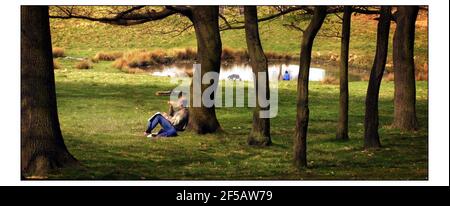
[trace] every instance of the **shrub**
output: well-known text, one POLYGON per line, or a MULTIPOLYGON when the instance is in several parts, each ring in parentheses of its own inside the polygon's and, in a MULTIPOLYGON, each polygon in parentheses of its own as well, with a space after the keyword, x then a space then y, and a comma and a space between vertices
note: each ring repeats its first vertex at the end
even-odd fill
POLYGON ((133 68, 129 66, 128 67, 129 63, 123 58, 118 58, 113 62, 113 66, 118 69, 119 69, 124 72, 129 73, 135 74, 136 73, 142 73, 145 71, 139 68, 133 68))
POLYGON ((169 55, 165 52, 161 50, 158 50, 150 52, 144 50, 140 50, 138 51, 134 51, 123 54, 123 56, 119 58, 118 58, 114 61, 113 66, 120 69, 125 69, 125 67, 134 68, 151 66, 156 65, 169 64, 174 62, 175 61, 175 57, 169 55))
POLYGON ((190 48, 186 48, 185 51, 185 55, 188 59, 192 60, 196 60, 197 58, 197 52, 194 50, 190 48))
POLYGON ((125 67, 127 67, 127 61, 123 58, 120 58, 116 59, 113 63, 113 67, 118 68, 116 69, 121 69, 125 67))
POLYGON ((292 60, 292 56, 288 54, 285 54, 284 56, 284 60, 287 61, 288 61, 292 60))
POLYGON ((321 83, 324 84, 339 84, 339 80, 337 78, 329 76, 326 76, 325 78, 321 80, 321 83))
POLYGON ((152 64, 150 55, 149 53, 144 51, 145 52, 134 52, 129 54, 126 58, 126 59, 128 63, 126 64, 130 67, 142 67, 147 66, 152 64))
POLYGON ((285 56, 281 54, 273 52, 266 52, 266 56, 268 60, 280 60, 284 58, 285 56))
POLYGON ((174 58, 177 60, 196 60, 197 56, 197 52, 194 50, 190 48, 187 48, 183 50, 176 50, 174 53, 174 58))
POLYGON ((52 48, 52 52, 53 58, 63 57, 65 56, 65 52, 64 48, 57 47, 53 47, 55 48, 52 48))
POLYGON ((247 50, 237 50, 236 52, 235 50, 234 57, 235 55, 235 60, 238 61, 242 62, 249 61, 249 56, 247 50))
POLYGON ((370 77, 370 75, 368 74, 363 74, 361 77, 361 81, 369 81, 370 77))
POLYGON ((421 73, 423 72, 416 74, 416 80, 419 81, 427 81, 428 79, 428 73, 421 73))
POLYGON ((93 63, 98 63, 99 61, 99 60, 92 57, 92 58, 87 59, 93 63))
POLYGON ((394 74, 393 72, 388 72, 390 73, 387 73, 383 79, 383 80, 388 81, 394 81, 394 77, 395 79, 394 74))
POLYGON ((113 61, 123 56, 123 53, 121 52, 98 52, 93 58, 92 60, 95 61, 113 61))
POLYGON ((150 57, 150 65, 157 64, 168 64, 173 62, 174 58, 170 56, 165 52, 161 50, 156 50, 154 51, 149 53, 150 57))
POLYGON ((225 61, 231 61, 235 60, 235 53, 232 49, 228 48, 223 48, 221 56, 221 59, 225 61))
POLYGON ((427 81, 428 79, 428 64, 426 63, 424 63, 422 67, 418 67, 416 70, 416 80, 419 81, 427 81))
POLYGON ((57 60, 53 60, 53 66, 55 70, 60 69, 61 69, 61 65, 60 64, 57 60))
POLYGON ((91 69, 93 66, 91 61, 87 60, 84 60, 80 61, 74 66, 78 69, 91 69))

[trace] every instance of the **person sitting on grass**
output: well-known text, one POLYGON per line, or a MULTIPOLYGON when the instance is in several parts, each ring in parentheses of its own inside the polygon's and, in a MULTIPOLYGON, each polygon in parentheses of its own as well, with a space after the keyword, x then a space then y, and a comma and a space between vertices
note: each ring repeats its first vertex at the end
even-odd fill
POLYGON ((283 76, 283 80, 285 80, 286 81, 291 79, 289 72, 286 70, 283 76))
POLYGON ((188 121, 188 109, 186 108, 187 102, 183 96, 181 91, 178 96, 178 101, 174 102, 169 101, 168 103, 170 106, 169 110, 169 114, 157 112, 153 116, 148 119, 147 129, 144 133, 145 136, 150 137, 170 137, 177 136, 177 131, 184 131, 187 125, 188 121), (163 128, 157 133, 152 133, 152 131, 158 124, 163 128), (176 111, 174 108, 175 105, 176 111))
POLYGON ((173 116, 175 113, 181 109, 186 108, 187 104, 187 101, 182 92, 180 91, 178 94, 178 100, 176 101, 170 101, 166 102, 169 104, 169 116, 173 116))

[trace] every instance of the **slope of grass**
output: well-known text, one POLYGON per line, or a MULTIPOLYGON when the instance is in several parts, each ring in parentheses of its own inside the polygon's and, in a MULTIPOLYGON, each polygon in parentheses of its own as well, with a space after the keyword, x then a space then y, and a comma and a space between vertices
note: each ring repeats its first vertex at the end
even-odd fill
MULTIPOLYGON (((101 51, 124 51, 140 49, 154 50, 159 49, 169 50, 173 49, 196 48, 196 41, 193 29, 188 30, 175 38, 173 34, 162 35, 156 31, 171 27, 175 21, 188 21, 180 16, 172 16, 165 20, 127 27, 117 26, 83 20, 69 19, 70 20, 51 19, 52 38, 54 46, 65 48, 68 55, 90 57, 101 51)), ((376 40, 376 16, 357 15, 353 16, 350 47, 351 66, 370 69, 374 57, 376 40)), ((287 28, 284 24, 289 24, 289 17, 264 22, 260 24, 261 41, 266 52, 276 52, 285 54, 298 55, 300 51, 301 32, 287 28)), ((313 55, 315 60, 336 60, 340 53, 340 38, 323 37, 325 30, 336 27, 339 34, 340 25, 336 25, 337 16, 329 15, 328 19, 323 26, 314 44, 313 55)), ((415 47, 416 65, 420 67, 427 66, 428 52, 428 44, 427 23, 427 14, 422 11, 417 23, 415 47)), ((235 49, 246 49, 245 32, 241 30, 230 30, 221 32, 223 47, 235 49)), ((392 62, 392 40, 390 44, 388 63, 388 70, 390 70, 392 62)), ((395 24, 392 22, 391 39, 395 30, 395 24)), ((304 27, 307 22, 301 23, 304 27)))
POLYGON ((153 77, 147 74, 125 74, 111 67, 109 62, 100 62, 89 70, 78 70, 73 67, 76 62, 61 58, 60 63, 61 69, 55 70, 59 115, 65 142, 69 150, 81 163, 83 167, 64 169, 51 174, 48 178, 55 179, 297 179, 405 179, 426 180, 428 175, 428 123, 427 82, 417 82, 417 114, 421 129, 416 132, 404 132, 388 127, 393 118, 393 82, 383 82, 380 94, 380 133, 383 149, 363 151, 363 138, 364 101, 367 82, 350 82, 350 110, 349 127, 350 141, 344 142, 334 140, 338 108, 339 86, 310 82, 310 121, 308 133, 308 154, 309 168, 298 172, 292 165, 292 140, 295 126, 296 102, 296 81, 280 82, 278 116, 271 120, 271 132, 274 145, 266 148, 246 146, 246 135, 250 132, 252 117, 252 108, 217 108, 217 116, 225 132, 200 136, 190 132, 182 132, 178 137, 156 140, 150 140, 142 136, 147 118, 155 112, 167 110, 167 97, 158 97, 153 94, 159 90, 169 90, 176 86, 166 77, 153 77))

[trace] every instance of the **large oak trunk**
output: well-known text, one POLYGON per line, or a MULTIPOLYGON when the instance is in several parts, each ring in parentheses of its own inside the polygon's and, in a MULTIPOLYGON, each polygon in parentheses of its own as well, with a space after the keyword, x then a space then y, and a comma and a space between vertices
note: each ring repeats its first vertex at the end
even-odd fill
POLYGON ((327 14, 326 7, 322 6, 316 6, 314 10, 314 14, 308 26, 303 34, 301 45, 300 62, 300 70, 298 78, 297 93, 298 91, 297 102, 297 107, 296 128, 294 140, 294 163, 298 168, 307 167, 306 143, 308 123, 309 119, 308 96, 308 92, 309 74, 311 58, 312 48, 315 37, 322 25, 327 14))
POLYGON ((245 24, 245 29, 248 52, 250 59, 250 63, 252 67, 253 72, 255 75, 255 80, 254 82, 256 91, 256 106, 253 112, 253 118, 252 129, 248 137, 248 145, 271 145, 270 128, 270 118, 260 118, 260 112, 265 110, 269 110, 269 106, 265 107, 260 106, 259 96, 259 92, 265 92, 266 97, 270 99, 269 94, 268 70, 267 59, 263 51, 260 40, 259 35, 258 25, 257 10, 256 6, 244 6, 245 24), (265 88, 258 88, 259 82, 260 81, 259 77, 258 72, 265 72, 265 88), (257 91, 260 89, 264 89, 264 91, 257 91))
POLYGON ((384 6, 381 8, 381 12, 378 24, 377 33, 377 41, 376 52, 373 67, 372 66, 367 93, 365 102, 366 108, 365 107, 364 138, 364 148, 377 148, 381 146, 378 131, 379 119, 378 115, 378 111, 379 91, 381 82, 385 68, 387 55, 388 51, 388 47, 390 24, 391 7, 387 6, 384 6))
POLYGON ((22 6, 21 9, 21 171, 23 176, 34 175, 44 175, 52 169, 58 168, 76 163, 76 159, 69 153, 64 143, 61 132, 58 118, 53 65, 51 42, 48 11, 48 7, 44 6, 22 6))
POLYGON ((415 105, 416 101, 415 71, 414 58, 415 23, 419 10, 418 6, 399 6, 396 13, 396 19, 397 25, 394 36, 393 45, 393 61, 395 77, 394 82, 395 82, 394 103, 394 126, 404 130, 416 130, 418 126, 417 122, 415 105))
MULTIPOLYGON (((194 6, 192 9, 192 14, 190 18, 194 25, 197 40, 198 60, 201 65, 201 78, 205 73, 213 71, 219 73, 220 71, 220 66, 222 46, 219 29, 218 18, 219 6, 194 6)), ((200 107, 193 107, 192 104, 193 98, 201 99, 202 92, 212 84, 201 84, 201 93, 194 90, 191 93, 191 106, 189 109, 189 120, 188 129, 195 131, 199 134, 212 133, 220 129, 220 125, 216 117, 215 108, 214 106, 207 108, 202 103, 200 107)), ((214 97, 214 92, 211 96, 214 97)), ((214 88, 215 91, 218 88, 214 88)))
POLYGON ((344 140, 348 140, 348 103, 349 99, 348 82, 348 65, 349 49, 351 20, 352 6, 344 6, 344 13, 342 26, 341 45, 340 68, 340 89, 339 112, 339 116, 336 137, 338 139, 344 140))

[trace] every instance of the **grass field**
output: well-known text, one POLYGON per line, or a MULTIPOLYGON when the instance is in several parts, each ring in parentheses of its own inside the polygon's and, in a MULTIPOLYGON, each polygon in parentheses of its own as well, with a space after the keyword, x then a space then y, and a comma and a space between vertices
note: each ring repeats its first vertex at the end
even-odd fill
MULTIPOLYGON (((127 74, 113 67, 112 62, 102 61, 91 64, 92 68, 80 70, 80 61, 58 57, 58 68, 55 72, 59 117, 65 142, 69 150, 82 163, 81 167, 64 169, 50 174, 49 179, 245 179, 341 179, 426 180, 428 176, 428 81, 417 81, 417 114, 421 130, 414 132, 403 132, 390 127, 393 117, 393 100, 394 86, 392 81, 383 81, 380 93, 380 134, 383 147, 378 150, 363 150, 363 137, 364 102, 368 81, 350 82, 349 142, 335 141, 335 131, 338 114, 339 85, 310 82, 310 120, 308 132, 308 168, 300 171, 293 168, 292 153, 296 108, 296 81, 280 82, 278 117, 271 119, 271 134, 274 145, 266 148, 246 146, 246 138, 251 128, 252 108, 217 108, 217 116, 225 132, 201 136, 188 132, 181 132, 179 137, 155 140, 150 140, 143 136, 147 120, 154 112, 167 110, 167 98, 153 95, 158 90, 169 90, 175 87, 168 77, 154 77, 145 73, 127 74)), ((126 28, 88 21, 51 19, 52 40, 53 47, 62 47, 66 56, 89 59, 99 52, 123 52, 144 49, 150 51, 161 49, 167 51, 197 47, 194 33, 191 29, 177 37, 157 34, 155 30, 167 27, 177 19, 174 15, 163 21, 151 22, 126 28)), ((351 68, 370 69, 375 51, 376 33, 376 23, 373 16, 355 15, 353 19, 350 47, 351 68)), ((301 34, 282 25, 290 20, 288 16, 260 24, 261 39, 265 52, 274 52, 282 54, 299 55, 301 34)), ((337 62, 340 51, 340 39, 323 37, 320 32, 313 46, 313 64, 337 62)), ((428 54, 427 14, 421 12, 416 25, 415 60, 417 69, 427 68, 428 54)), ((221 31, 223 47, 233 49, 246 49, 244 30, 221 31)), ((390 45, 387 70, 392 70, 392 40, 390 45)), ((331 21, 326 21, 322 28, 331 28, 331 21)), ((391 40, 396 27, 393 23, 391 30, 391 40)), ((337 16, 329 15, 329 20, 336 20, 337 16)))
MULTIPOLYGON (((308 156, 309 168, 299 171, 292 166, 292 146, 295 123, 296 103, 296 81, 281 82, 279 88, 279 112, 277 117, 271 120, 271 132, 274 145, 266 148, 246 146, 246 135, 250 132, 252 108, 217 108, 217 114, 219 121, 224 129, 224 133, 199 136, 189 132, 182 132, 179 137, 155 140, 149 140, 141 134, 145 128, 147 118, 155 112, 167 110, 167 97, 158 97, 153 94, 159 90, 169 90, 176 86, 166 77, 153 77, 147 74, 127 74, 113 68, 110 62, 101 62, 94 65, 93 69, 79 70, 74 68, 74 60, 59 59, 61 69, 55 70, 59 116, 64 139, 69 150, 81 163, 83 167, 63 169, 50 174, 49 179, 295 179, 299 180, 324 179, 379 179, 426 180, 428 176, 428 107, 427 98, 428 88, 426 80, 417 82, 417 112, 420 128, 418 132, 403 132, 389 127, 393 117, 393 82, 383 82, 380 93, 380 134, 383 147, 378 150, 363 150, 363 135, 364 101, 367 85, 366 81, 350 83, 349 141, 343 142, 334 139, 338 108, 339 86, 310 82, 310 122, 308 132, 308 156)), ((78 50, 80 55, 84 51, 84 47, 78 50)))

